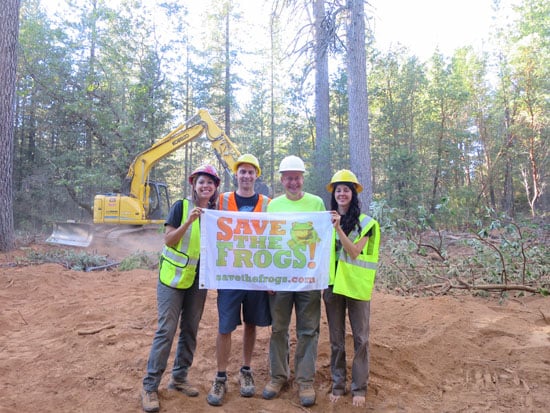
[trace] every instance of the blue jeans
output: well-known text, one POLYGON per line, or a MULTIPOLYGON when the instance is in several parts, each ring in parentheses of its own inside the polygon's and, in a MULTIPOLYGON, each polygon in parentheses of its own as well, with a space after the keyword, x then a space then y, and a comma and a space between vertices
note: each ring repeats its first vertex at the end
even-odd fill
POLYGON ((172 372, 172 376, 179 381, 183 381, 187 376, 188 370, 192 364, 197 342, 197 332, 202 315, 207 293, 207 289, 198 289, 198 274, 192 286, 187 289, 174 289, 163 284, 159 281, 157 285, 157 296, 158 326, 153 341, 147 365, 147 373, 143 380, 143 388, 147 391, 157 391, 163 374, 166 369, 173 341, 179 321, 180 331, 172 372))
POLYGON ((299 385, 308 384, 313 384, 314 380, 320 322, 321 291, 287 292, 278 291, 273 295, 269 295, 272 320, 272 330, 269 353, 271 376, 273 382, 282 384, 288 381, 290 375, 289 362, 289 327, 293 307, 295 307, 296 319, 296 328, 297 342, 294 360, 295 368, 295 380, 299 385))
POLYGON ((354 355, 352 363, 352 376, 351 391, 354 396, 366 396, 369 374, 369 332, 370 310, 370 301, 357 300, 341 295, 333 293, 331 285, 323 293, 327 317, 331 347, 331 358, 332 394, 337 395, 344 395, 346 386, 346 354, 345 350, 346 322, 345 318, 347 309, 354 342, 354 355))

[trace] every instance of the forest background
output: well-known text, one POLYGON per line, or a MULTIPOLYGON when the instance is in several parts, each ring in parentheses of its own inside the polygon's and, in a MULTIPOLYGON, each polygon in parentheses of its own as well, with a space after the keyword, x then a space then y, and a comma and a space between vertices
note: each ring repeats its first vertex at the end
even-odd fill
MULTIPOLYGON (((211 0, 196 25, 183 2, 72 0, 56 15, 47 14, 40 0, 22 0, 21 5, 16 95, 13 182, 15 227, 19 233, 50 231, 52 222, 62 220, 90 221, 94 194, 118 191, 133 158, 201 108, 207 108, 241 151, 254 153, 261 161, 264 179, 275 195, 281 193, 276 168, 281 158, 291 153, 302 157, 308 166, 306 189, 327 198, 324 187, 332 172, 345 167, 360 171, 365 165, 353 165, 352 157, 366 148, 350 143, 345 37, 345 16, 338 1, 324 1, 326 24, 335 31, 329 46, 329 140, 324 146, 316 138, 314 97, 316 86, 314 59, 315 45, 313 9, 299 2, 265 2, 265 20, 244 21, 238 2, 211 0), (260 29, 265 41, 255 41, 260 29)), ((504 281, 507 269, 524 282, 546 276, 549 193, 548 188, 549 25, 550 2, 543 0, 522 0, 515 9, 514 19, 499 19, 499 2, 494 2, 495 26, 486 51, 481 52, 466 44, 448 57, 437 50, 425 62, 400 45, 381 51, 369 24, 369 9, 367 4, 366 40, 369 136, 371 171, 369 212, 379 220, 386 235, 399 234, 402 239, 388 237, 383 246, 410 267, 410 251, 434 252, 445 262, 444 231, 467 231, 466 243, 493 256, 494 274, 504 281), (489 243, 487 238, 495 229, 511 235, 499 247, 489 243), (429 243, 421 237, 426 229, 436 235, 429 243), (526 262, 536 264, 526 270, 526 262)), ((188 195, 187 176, 198 164, 217 161, 207 141, 199 139, 154 168, 150 178, 167 182, 172 188, 172 199, 188 195)), ((400 277, 404 271, 393 263, 384 272, 400 277)), ((224 189, 231 188, 231 178, 225 175, 224 189)))

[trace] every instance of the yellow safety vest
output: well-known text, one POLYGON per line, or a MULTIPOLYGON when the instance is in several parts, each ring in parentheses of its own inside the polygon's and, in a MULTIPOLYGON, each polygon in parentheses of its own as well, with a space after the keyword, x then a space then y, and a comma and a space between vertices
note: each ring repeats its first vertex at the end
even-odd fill
MULTIPOLYGON (((190 231, 189 228, 175 247, 164 246, 160 259, 159 270, 159 277, 161 282, 170 287, 180 289, 188 289, 193 283, 195 278, 200 252, 200 226, 198 218, 192 223, 190 231)), ((191 212, 192 208, 189 208, 189 200, 183 199, 181 226, 186 221, 191 212)))
POLYGON ((379 258, 380 232, 380 226, 376 220, 362 213, 359 218, 362 230, 360 234, 355 228, 349 235, 349 238, 357 242, 363 237, 372 229, 371 233, 365 246, 356 259, 351 258, 344 248, 341 249, 338 259, 338 265, 336 266, 336 255, 334 249, 332 253, 330 278, 329 279, 329 285, 333 285, 333 292, 342 295, 359 300, 368 301, 371 299, 379 258))

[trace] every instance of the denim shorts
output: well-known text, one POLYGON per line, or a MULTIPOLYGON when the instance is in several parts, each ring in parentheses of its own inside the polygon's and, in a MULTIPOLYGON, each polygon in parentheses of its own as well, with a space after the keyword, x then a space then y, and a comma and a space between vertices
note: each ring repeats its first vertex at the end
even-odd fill
POLYGON ((217 301, 219 321, 219 331, 222 335, 230 333, 236 329, 238 325, 242 324, 241 315, 241 308, 244 323, 263 327, 271 325, 271 318, 268 295, 266 291, 238 290, 221 289, 217 291, 217 301))

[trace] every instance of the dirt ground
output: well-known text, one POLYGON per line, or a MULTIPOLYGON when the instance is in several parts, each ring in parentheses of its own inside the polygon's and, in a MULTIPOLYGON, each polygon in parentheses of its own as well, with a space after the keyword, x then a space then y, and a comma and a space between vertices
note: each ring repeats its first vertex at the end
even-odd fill
MULTIPOLYGON (((319 343, 316 380, 317 404, 309 409, 300 407, 295 387, 291 386, 277 399, 270 401, 261 399, 261 390, 268 379, 268 354, 269 328, 260 329, 253 364, 258 392, 254 398, 239 397, 236 380, 241 350, 241 328, 234 334, 232 358, 229 370, 229 390, 224 406, 215 408, 208 405, 205 398, 215 371, 215 342, 217 327, 216 292, 210 291, 199 333, 199 344, 189 378, 201 388, 200 397, 190 398, 166 389, 170 371, 164 376, 160 391, 161 412, 332 412, 353 411, 400 412, 546 412, 550 403, 550 299, 531 295, 509 298, 503 301, 460 294, 423 298, 405 297, 379 292, 373 294, 371 321, 371 373, 366 407, 362 409, 352 406, 349 394, 335 404, 329 402, 330 381, 328 332, 324 309, 319 343)), ((47 248, 39 242, 0 256, 0 412, 141 412, 139 393, 147 359, 156 325, 156 270, 76 272, 57 264, 26 266, 17 265, 17 257, 24 255, 29 248, 47 248)), ((127 254, 116 242, 106 245, 93 244, 89 249, 119 258, 127 254)), ((348 333, 348 360, 353 353, 351 333, 348 333)), ((151 243, 150 250, 160 250, 160 244, 151 243)), ((295 340, 292 336, 291 357, 294 353, 295 340)))

